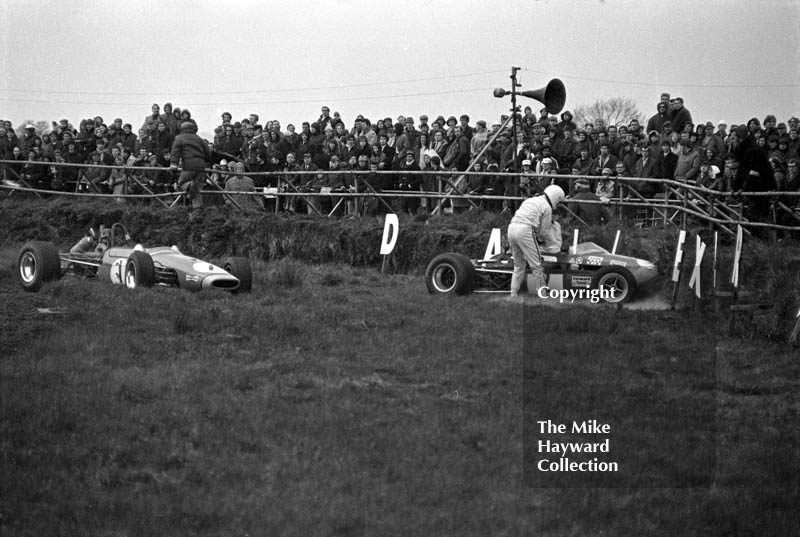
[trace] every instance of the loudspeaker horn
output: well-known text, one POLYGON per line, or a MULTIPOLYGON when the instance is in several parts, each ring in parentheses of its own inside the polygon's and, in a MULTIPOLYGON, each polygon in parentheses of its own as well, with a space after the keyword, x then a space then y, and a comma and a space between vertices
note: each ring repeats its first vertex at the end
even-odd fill
MULTIPOLYGON (((545 87, 534 90, 520 92, 521 95, 534 99, 544 104, 546 109, 549 114, 557 114, 563 109, 566 99, 566 91, 563 82, 559 79, 552 79, 545 87)), ((497 97, 497 88, 494 93, 497 97)))

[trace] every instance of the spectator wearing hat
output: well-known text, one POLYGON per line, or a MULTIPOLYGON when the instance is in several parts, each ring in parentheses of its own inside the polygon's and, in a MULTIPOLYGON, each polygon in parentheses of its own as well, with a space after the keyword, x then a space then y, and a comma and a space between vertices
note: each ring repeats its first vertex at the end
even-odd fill
POLYGON ((763 121, 763 130, 765 131, 765 135, 768 136, 775 134, 778 134, 776 128, 777 121, 776 116, 772 114, 768 114, 763 121))
POLYGON ((22 137, 19 141, 19 144, 23 154, 27 154, 33 147, 36 141, 40 141, 39 137, 36 133, 36 128, 31 124, 27 124, 24 129, 24 133, 22 137))
POLYGON ((682 146, 676 165, 673 178, 677 181, 688 183, 694 183, 699 175, 700 167, 700 157, 691 142, 687 141, 683 141, 682 146))
POLYGON ((572 214, 584 221, 589 225, 597 225, 606 224, 611 221, 611 216, 606 206, 600 204, 601 198, 591 191, 589 179, 581 178, 574 181, 573 190, 568 207, 572 214), (596 203, 585 203, 588 201, 596 203))
POLYGON ((675 132, 672 127, 672 123, 669 119, 662 124, 662 130, 660 133, 660 137, 658 143, 659 147, 663 141, 671 141, 672 135, 675 132))
POLYGON ((636 163, 639 159, 640 155, 636 150, 632 141, 627 139, 622 143, 622 148, 618 156, 617 163, 623 163, 627 171, 632 172, 635 168, 636 163))
POLYGON ((708 189, 720 191, 722 190, 722 176, 719 167, 715 165, 701 164, 700 173, 696 183, 697 185, 708 189))
POLYGON ((565 177, 558 175, 558 162, 552 157, 548 156, 544 156, 537 165, 537 173, 541 174, 538 180, 538 191, 543 191, 548 185, 558 185, 564 190, 569 189, 569 180, 565 177))
POLYGON ((519 181, 520 195, 530 197, 539 191, 538 182, 535 175, 535 171, 532 166, 532 160, 526 158, 521 161, 521 169, 519 181))
MULTIPOLYGON (((422 177, 421 174, 413 173, 404 173, 398 176, 397 183, 394 187, 404 192, 421 192, 422 177)), ((409 149, 404 154, 399 169, 405 172, 417 172, 422 171, 416 161, 416 155, 414 150, 409 149)), ((404 197, 400 199, 401 212, 411 215, 416 215, 417 211, 420 206, 420 198, 416 197, 404 197)))
POLYGON ((486 122, 483 120, 478 120, 473 134, 470 141, 470 156, 471 160, 475 158, 487 144, 489 140, 489 133, 486 122))
POLYGON ((536 173, 546 173, 549 175, 555 175, 559 173, 560 165, 559 161, 553 154, 549 145, 542 145, 540 156, 538 157, 535 165, 536 173), (547 160, 547 167, 545 172, 545 160, 547 160))
POLYGON ((706 123, 703 135, 699 142, 702 149, 706 149, 711 148, 714 152, 717 155, 724 158, 725 148, 724 139, 714 132, 714 124, 710 121, 706 123))
POLYGON ((395 151, 390 162, 393 162, 395 167, 401 167, 405 162, 405 156, 408 151, 417 152, 419 149, 419 132, 414 128, 413 119, 411 116, 405 118, 405 122, 399 135, 396 135, 394 147, 395 151))
POLYGON ((256 190, 253 180, 249 176, 245 176, 245 166, 240 162, 236 162, 234 166, 234 174, 226 180, 224 190, 228 193, 225 197, 225 203, 229 205, 235 201, 237 205, 247 212, 254 212, 262 210, 262 205, 257 197, 253 195, 235 194, 233 193, 240 193, 255 192, 256 190))
POLYGON ((616 184, 613 178, 614 170, 606 167, 602 169, 601 173, 596 186, 595 193, 604 203, 608 203, 615 195, 616 184))

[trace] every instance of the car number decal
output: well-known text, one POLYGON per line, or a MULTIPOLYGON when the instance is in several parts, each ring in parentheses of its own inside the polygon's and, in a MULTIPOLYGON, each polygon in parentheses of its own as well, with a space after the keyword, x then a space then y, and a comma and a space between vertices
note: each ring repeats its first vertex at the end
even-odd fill
POLYGON ((123 283, 125 275, 125 264, 126 260, 122 258, 117 258, 119 259, 115 259, 110 268, 109 276, 112 284, 119 285, 123 283))

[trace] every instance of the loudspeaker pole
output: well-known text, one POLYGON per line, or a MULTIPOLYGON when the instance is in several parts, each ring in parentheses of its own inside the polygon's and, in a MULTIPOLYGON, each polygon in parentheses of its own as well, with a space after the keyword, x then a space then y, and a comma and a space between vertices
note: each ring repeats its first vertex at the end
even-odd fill
MULTIPOLYGON (((517 73, 520 67, 512 66, 511 77, 511 100, 512 104, 511 113, 511 124, 513 151, 513 172, 518 174, 518 166, 517 162, 518 158, 518 146, 516 134, 517 124, 516 117, 517 111, 516 96, 517 92, 516 91, 519 86, 517 79, 517 73)), ((513 182, 513 195, 518 197, 519 193, 519 180, 513 182)))

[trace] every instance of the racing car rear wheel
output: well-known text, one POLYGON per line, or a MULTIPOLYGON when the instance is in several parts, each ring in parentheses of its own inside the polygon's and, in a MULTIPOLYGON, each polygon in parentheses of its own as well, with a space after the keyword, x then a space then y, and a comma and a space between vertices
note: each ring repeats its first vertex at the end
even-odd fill
POLYGON ((463 255, 456 253, 445 253, 437 256, 428 264, 425 275, 427 288, 430 293, 449 294, 466 294, 472 291, 475 269, 470 259, 463 255))
POLYGON ((252 274, 250 260, 246 257, 228 257, 223 264, 223 268, 239 280, 239 286, 235 292, 249 292, 252 288, 252 274))
POLYGON ((37 291, 44 282, 52 281, 61 277, 61 264, 58 250, 52 242, 32 241, 25 244, 21 250, 18 261, 18 275, 21 286, 27 291, 37 291))
POLYGON ((125 276, 125 286, 130 289, 138 287, 149 287, 154 285, 156 280, 155 269, 152 257, 147 253, 143 251, 133 250, 127 260, 125 276))
POLYGON ((605 302, 615 304, 624 302, 630 299, 635 291, 635 281, 632 275, 627 269, 619 267, 607 267, 598 271, 594 276, 592 284, 592 288, 601 290, 601 297, 605 302))

